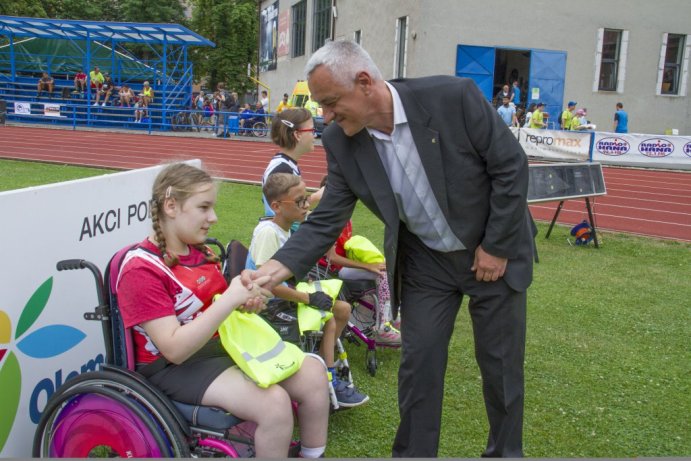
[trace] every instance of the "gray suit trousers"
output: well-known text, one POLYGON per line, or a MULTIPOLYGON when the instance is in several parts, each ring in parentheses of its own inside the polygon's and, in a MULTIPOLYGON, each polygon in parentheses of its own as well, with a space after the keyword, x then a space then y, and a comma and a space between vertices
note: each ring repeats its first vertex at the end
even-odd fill
POLYGON ((402 277, 401 297, 402 349, 398 380, 400 422, 393 447, 393 457, 437 457, 441 425, 442 401, 444 390, 444 377, 448 360, 448 347, 463 295, 470 297, 469 310, 473 327, 476 359, 481 372, 485 405, 490 427, 487 446, 482 456, 499 457, 521 457, 524 392, 524 378, 523 367, 525 351, 526 313, 526 293, 513 291, 502 279, 495 282, 477 282, 471 268, 475 254, 467 250, 448 253, 441 253, 430 249, 401 225, 399 239, 399 254, 402 277))

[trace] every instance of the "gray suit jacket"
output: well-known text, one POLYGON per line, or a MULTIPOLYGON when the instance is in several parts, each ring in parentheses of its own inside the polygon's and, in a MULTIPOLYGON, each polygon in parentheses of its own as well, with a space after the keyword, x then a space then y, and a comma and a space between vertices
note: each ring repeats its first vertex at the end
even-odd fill
MULTIPOLYGON (((528 158, 516 139, 471 80, 447 76, 390 81, 399 93, 424 168, 436 198, 450 226, 469 251, 473 252, 480 243, 489 254, 509 259, 504 279, 514 290, 523 291, 531 284, 533 247, 535 228, 527 208, 528 158)), ((361 200, 385 225, 385 253, 392 292, 392 306, 397 306, 400 276, 397 259, 398 237, 400 223, 396 204, 385 170, 368 132, 364 129, 352 137, 346 136, 338 125, 332 123, 322 135, 328 162, 328 185, 320 203, 308 219, 274 257, 285 265, 300 279, 332 245, 351 216, 357 200, 361 200)))

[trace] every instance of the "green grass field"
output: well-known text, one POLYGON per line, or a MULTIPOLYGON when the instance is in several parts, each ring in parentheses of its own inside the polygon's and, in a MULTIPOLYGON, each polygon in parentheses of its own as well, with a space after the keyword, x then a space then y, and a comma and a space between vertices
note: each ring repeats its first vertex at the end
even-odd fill
MULTIPOLYGON (((541 224, 537 240, 541 263, 535 265, 535 279, 529 291, 524 444, 526 457, 646 457, 691 456, 691 255, 691 245, 612 233, 601 233, 602 249, 570 246, 567 227, 557 227, 548 241, 543 238, 547 225, 541 224)), ((346 344, 357 385, 372 398, 366 406, 334 414, 331 418, 328 457, 388 457, 397 422, 396 377, 398 350, 384 350, 378 353, 380 362, 377 377, 370 377, 365 370, 364 347, 346 344)), ((479 457, 486 441, 487 425, 481 394, 479 372, 474 360, 469 318, 465 304, 456 322, 447 375, 440 457, 479 457)), ((224 242, 234 237, 248 244, 256 219, 262 211, 259 187, 222 182, 217 209, 219 221, 212 234, 224 242)), ((108 173, 104 170, 1 160, 0 191, 108 173)), ((382 224, 360 205, 353 219, 354 231, 381 245, 383 233, 382 224)))

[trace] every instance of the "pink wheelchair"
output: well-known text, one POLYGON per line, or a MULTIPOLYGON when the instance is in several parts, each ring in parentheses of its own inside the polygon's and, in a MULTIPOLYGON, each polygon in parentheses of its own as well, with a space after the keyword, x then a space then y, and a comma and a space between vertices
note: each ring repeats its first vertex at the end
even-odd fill
MULTIPOLYGON (((92 457, 252 457, 254 453, 254 423, 241 420, 219 408, 193 405, 173 401, 154 387, 140 374, 135 371, 131 332, 124 328, 117 301, 112 289, 123 257, 131 246, 118 252, 110 261, 103 278, 99 269, 93 263, 83 260, 65 260, 57 263, 58 271, 86 269, 92 273, 97 287, 98 303, 93 312, 83 314, 87 320, 101 321, 106 353, 106 362, 99 371, 84 373, 69 380, 54 393, 47 403, 35 433, 33 447, 33 457, 67 457, 71 458, 92 457)), ((299 449, 299 444, 293 443, 293 449, 299 449)))

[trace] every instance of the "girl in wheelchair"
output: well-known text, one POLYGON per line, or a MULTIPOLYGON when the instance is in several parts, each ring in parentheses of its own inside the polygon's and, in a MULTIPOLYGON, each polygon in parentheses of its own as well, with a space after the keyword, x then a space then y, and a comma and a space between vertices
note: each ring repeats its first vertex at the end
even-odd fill
POLYGON ((219 407, 243 419, 257 423, 255 438, 256 457, 287 457, 293 430, 293 418, 291 400, 297 402, 297 416, 301 431, 301 455, 306 458, 323 456, 326 445, 329 409, 328 386, 322 363, 308 356, 295 374, 275 385, 262 389, 241 372, 219 343, 216 332, 222 321, 237 307, 254 313, 264 308, 267 294, 258 288, 261 281, 250 292, 244 288, 237 277, 228 286, 220 270, 217 256, 203 245, 210 228, 218 220, 214 211, 217 190, 212 178, 204 171, 186 164, 173 164, 164 169, 155 180, 151 204, 153 233, 123 257, 116 283, 116 293, 126 327, 133 327, 137 370, 172 399, 188 403, 219 407))

